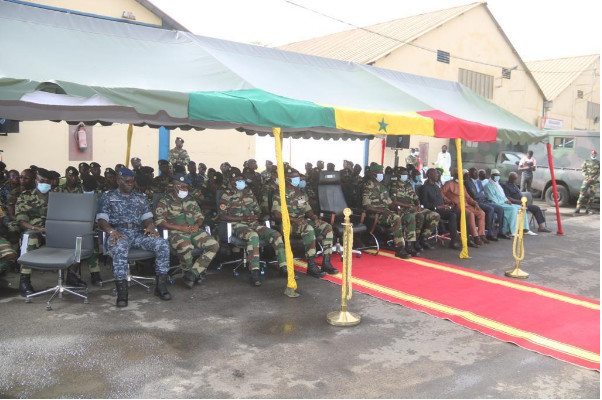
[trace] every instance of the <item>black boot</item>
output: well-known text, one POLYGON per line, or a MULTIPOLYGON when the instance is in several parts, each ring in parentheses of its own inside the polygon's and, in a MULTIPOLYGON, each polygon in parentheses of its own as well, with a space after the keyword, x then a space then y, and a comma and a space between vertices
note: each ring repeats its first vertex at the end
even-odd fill
POLYGON ((165 300, 171 300, 171 295, 168 290, 167 287, 167 283, 168 279, 167 275, 157 275, 156 280, 155 295, 159 297, 160 299, 165 300))
POLYGON ((20 295, 23 297, 34 294, 35 293, 35 289, 33 288, 31 284, 30 275, 28 274, 21 274, 20 276, 19 291, 20 295))
POLYGON ((99 272, 91 272, 91 284, 95 286, 100 286, 102 280, 99 272))
POLYGON ((435 248, 435 247, 428 242, 426 238, 425 239, 424 237, 420 239, 420 244, 423 249, 432 250, 435 248))
POLYGON ((413 242, 414 249, 419 252, 423 251, 424 250, 419 242, 419 240, 415 240, 417 241, 413 242))
POLYGON ((313 256, 312 257, 308 257, 307 262, 307 275, 309 275, 313 277, 320 278, 324 277, 326 274, 326 272, 321 271, 318 267, 313 256))
POLYGON ((396 251, 395 256, 404 259, 408 259, 412 257, 411 254, 406 251, 404 246, 399 246, 396 251))
POLYGON ((259 269, 254 269, 250 271, 250 277, 251 285, 256 287, 261 286, 261 281, 260 276, 259 269))
POLYGON ((197 279, 197 277, 193 270, 188 270, 184 272, 183 277, 183 281, 186 286, 190 289, 192 289, 197 279))
POLYGON ((406 242, 405 248, 406 252, 412 255, 412 256, 416 256, 420 254, 420 252, 416 251, 416 249, 414 247, 412 242, 406 242))
POLYGON ((329 255, 323 255, 322 267, 322 271, 327 273, 328 274, 336 274, 339 272, 331 263, 331 254, 327 254, 329 255))
POLYGON ((115 280, 117 295, 116 306, 121 308, 129 306, 128 305, 128 285, 126 280, 115 280))
POLYGON ((74 272, 68 270, 67 275, 65 282, 66 286, 74 287, 83 288, 87 287, 87 284, 77 276, 74 272))

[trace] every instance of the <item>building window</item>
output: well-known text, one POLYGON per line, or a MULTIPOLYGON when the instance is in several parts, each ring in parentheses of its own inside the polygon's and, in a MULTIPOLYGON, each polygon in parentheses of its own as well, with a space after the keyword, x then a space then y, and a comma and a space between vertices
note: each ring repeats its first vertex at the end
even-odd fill
POLYGON ((437 60, 438 62, 442 62, 448 64, 450 63, 450 54, 451 53, 440 50, 437 50, 437 60))
POLYGON ((506 68, 502 68, 502 78, 505 79, 511 79, 511 71, 513 70, 506 68))
POLYGON ((578 90, 577 93, 577 98, 579 99, 583 99, 584 94, 582 90, 578 90))
POLYGON ((553 147, 554 149, 565 148, 570 148, 570 149, 574 148, 574 137, 555 137, 554 140, 553 147))
POLYGON ((600 104, 591 102, 587 102, 587 113, 586 117, 589 119, 595 120, 599 121, 600 113, 600 104))
POLYGON ((458 82, 471 89, 480 95, 490 100, 493 96, 493 88, 494 78, 492 75, 488 75, 460 68, 459 70, 458 82))

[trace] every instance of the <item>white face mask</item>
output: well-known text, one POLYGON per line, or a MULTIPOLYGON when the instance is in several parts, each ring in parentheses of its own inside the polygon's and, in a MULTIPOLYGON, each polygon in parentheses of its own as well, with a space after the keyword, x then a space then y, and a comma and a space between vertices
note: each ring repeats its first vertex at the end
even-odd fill
POLYGON ((180 199, 184 199, 187 195, 188 196, 189 191, 188 193, 188 191, 179 190, 177 195, 180 199))

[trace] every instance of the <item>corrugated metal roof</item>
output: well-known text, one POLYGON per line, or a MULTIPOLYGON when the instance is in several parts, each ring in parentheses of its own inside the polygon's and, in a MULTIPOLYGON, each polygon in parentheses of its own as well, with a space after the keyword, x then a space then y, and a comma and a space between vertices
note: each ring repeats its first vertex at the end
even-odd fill
POLYGON ((600 54, 594 54, 592 55, 544 60, 527 62, 525 63, 534 77, 544 94, 546 100, 553 100, 563 91, 579 76, 590 68, 594 62, 599 61, 600 54))
POLYGON ((366 64, 376 61, 401 46, 419 37, 467 11, 478 6, 485 6, 486 2, 479 2, 466 5, 408 17, 364 27, 288 44, 278 47, 281 49, 301 53, 338 59, 366 64))

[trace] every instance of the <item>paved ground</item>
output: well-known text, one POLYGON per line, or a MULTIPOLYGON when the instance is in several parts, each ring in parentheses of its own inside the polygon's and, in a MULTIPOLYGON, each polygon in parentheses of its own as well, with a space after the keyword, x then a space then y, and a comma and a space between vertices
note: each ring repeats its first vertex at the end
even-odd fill
MULTIPOLYGON (((15 289, 19 276, 10 273, 6 278, 12 286, 0 288, 1 325, 0 332, 0 397, 47 397, 226 398, 600 398, 600 374, 511 345, 447 321, 356 292, 349 307, 363 316, 360 326, 340 329, 327 324, 324 315, 339 308, 340 286, 300 275, 298 282, 302 296, 294 300, 283 296, 284 280, 270 272, 261 288, 250 287, 246 274, 234 279, 228 270, 212 273, 204 284, 191 292, 178 283, 170 287, 175 300, 165 303, 137 288, 131 290, 129 308, 116 309, 110 288, 92 289, 88 306, 71 297, 55 301, 54 310, 47 313, 42 298, 26 305, 15 289)), ((522 268, 532 274, 528 282, 595 299, 600 296, 600 216, 569 217, 571 209, 562 209, 564 237, 548 234, 525 238, 526 255, 522 268)), ((426 253, 425 257, 499 275, 514 264, 509 240, 470 250, 471 259, 459 260, 457 252, 446 249, 426 253)), ((39 289, 53 283, 54 274, 34 274, 34 286, 39 289)), ((555 226, 555 215, 548 209, 548 226, 555 226)), ((111 274, 103 269, 105 279, 111 274)))

